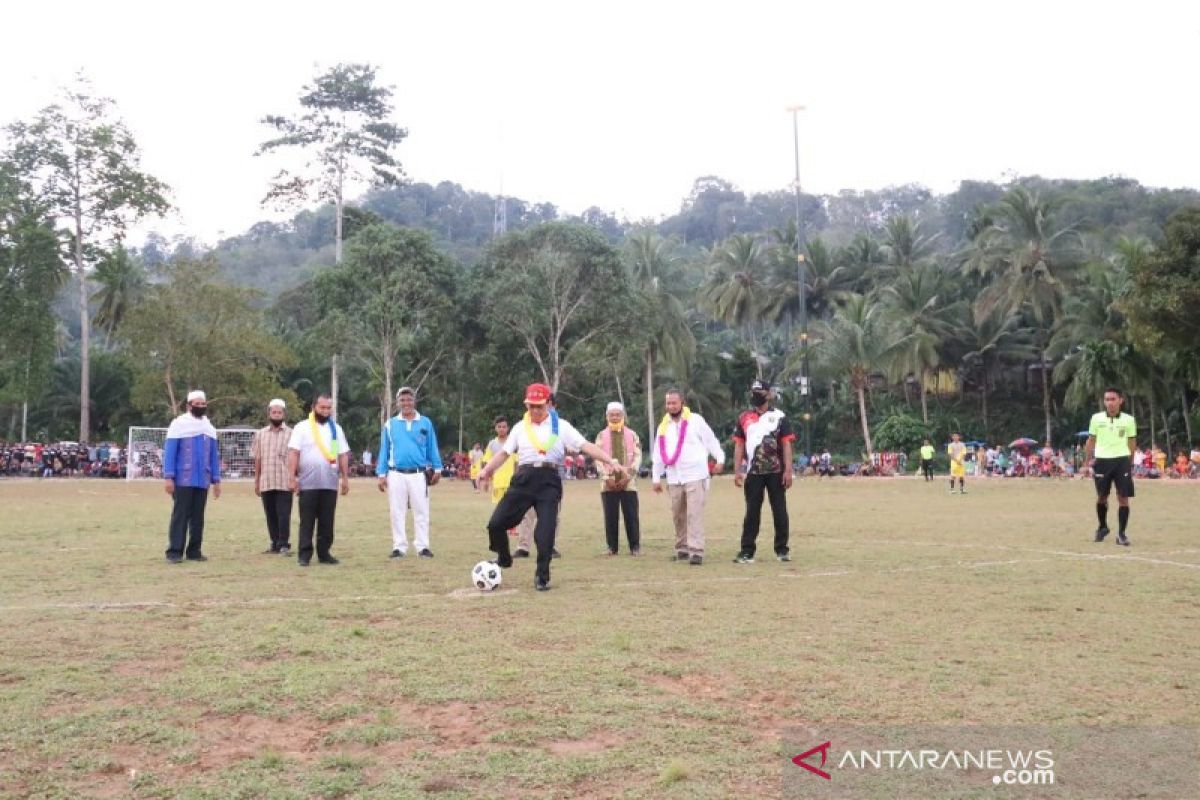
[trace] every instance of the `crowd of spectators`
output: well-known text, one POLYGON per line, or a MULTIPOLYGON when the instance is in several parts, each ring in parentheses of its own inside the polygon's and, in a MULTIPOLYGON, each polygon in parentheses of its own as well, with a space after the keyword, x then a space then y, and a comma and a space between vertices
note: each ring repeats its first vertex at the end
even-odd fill
POLYGON ((125 477, 126 469, 123 448, 113 443, 88 444, 73 442, 42 443, 38 442, 7 443, 0 441, 0 475, 10 477, 105 477, 116 478, 125 477))

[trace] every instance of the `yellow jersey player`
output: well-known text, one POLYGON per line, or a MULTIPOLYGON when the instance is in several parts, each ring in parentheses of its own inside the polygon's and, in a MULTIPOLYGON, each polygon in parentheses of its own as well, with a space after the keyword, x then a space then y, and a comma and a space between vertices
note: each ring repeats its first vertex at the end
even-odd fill
POLYGON ((954 494, 954 482, 957 477, 959 487, 959 494, 965 494, 965 478, 966 472, 965 461, 967 453, 967 447, 961 440, 960 433, 952 433, 950 442, 947 447, 947 453, 950 465, 950 493, 954 494))

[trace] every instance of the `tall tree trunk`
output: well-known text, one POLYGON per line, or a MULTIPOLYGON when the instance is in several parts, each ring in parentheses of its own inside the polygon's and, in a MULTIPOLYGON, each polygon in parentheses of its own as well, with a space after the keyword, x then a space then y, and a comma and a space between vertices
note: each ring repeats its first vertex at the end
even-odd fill
POLYGON ((856 387, 863 438, 867 451, 868 458, 873 456, 873 449, 868 422, 866 405, 865 388, 861 385, 856 387))
POLYGON ((1160 412, 1162 416, 1163 426, 1163 432, 1165 444, 1165 451, 1169 454, 1171 451, 1171 435, 1169 427, 1169 421, 1165 406, 1160 412))
POLYGON ((464 448, 464 427, 465 405, 465 388, 460 381, 460 408, 458 426, 458 452, 463 452, 464 448))
POLYGON ((1181 401, 1181 408, 1186 434, 1185 449, 1191 447, 1193 441, 1191 423, 1189 416, 1189 412, 1187 400, 1187 389, 1185 387, 1181 389, 1180 397, 1181 401))
POLYGON ((617 368, 615 360, 614 362, 614 374, 618 398, 618 400, 624 407, 625 403, 620 378, 619 370, 617 368))
POLYGON ((922 369, 920 375, 920 397, 923 422, 927 426, 929 422, 926 381, 926 370, 922 369))
POLYGON ((385 337, 382 350, 384 354, 384 394, 381 405, 381 414, 380 421, 381 427, 391 415, 392 404, 394 399, 392 391, 394 366, 390 337, 385 337))
POLYGON ((29 389, 29 378, 31 366, 28 359, 26 365, 21 416, 21 435, 20 442, 28 442, 27 433, 28 401, 29 389))
MULTIPOLYGON (((343 213, 344 209, 343 192, 344 171, 339 163, 335 199, 335 265, 340 265, 342 261, 343 245, 343 213)), ((339 355, 335 353, 331 360, 331 387, 332 415, 336 419, 338 412, 338 385, 339 355)))
POLYGON ((81 202, 77 190, 76 197, 75 224, 75 250, 74 257, 76 273, 79 281, 80 347, 80 412, 79 441, 82 443, 90 440, 90 317, 88 311, 88 288, 83 256, 83 239, 81 202))
POLYGON ((654 395, 653 372, 653 355, 652 348, 647 347, 645 354, 646 384, 645 388, 646 394, 646 409, 648 426, 647 429, 647 442, 651 442, 655 430, 654 415, 654 395))
POLYGON ((990 442, 990 431, 988 407, 988 396, 989 392, 988 375, 985 369, 982 380, 981 392, 982 418, 984 433, 984 440, 990 442))
POLYGON ((332 358, 331 363, 331 388, 330 388, 332 408, 331 413, 333 418, 337 419, 338 409, 339 379, 339 355, 335 354, 332 358))
POLYGON ((1147 397, 1149 408, 1150 431, 1151 443, 1152 448, 1156 446, 1156 433, 1155 406, 1153 392, 1149 392, 1147 397))
POLYGON ((1041 379, 1043 394, 1043 406, 1045 425, 1045 431, 1044 442, 1049 443, 1052 441, 1050 398, 1049 378, 1045 355, 1045 348, 1043 343, 1039 340, 1039 370, 1041 375, 1041 379))

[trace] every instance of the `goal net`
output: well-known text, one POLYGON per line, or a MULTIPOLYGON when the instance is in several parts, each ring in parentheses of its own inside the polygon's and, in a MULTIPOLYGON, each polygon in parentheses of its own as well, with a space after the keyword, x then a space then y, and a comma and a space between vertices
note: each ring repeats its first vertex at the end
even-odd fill
MULTIPOLYGON (((130 427, 126 455, 127 479, 163 479, 163 458, 167 428, 147 427, 130 427)), ((252 429, 233 428, 216 430, 220 457, 222 480, 248 479, 253 477, 252 444, 256 431, 252 429)))

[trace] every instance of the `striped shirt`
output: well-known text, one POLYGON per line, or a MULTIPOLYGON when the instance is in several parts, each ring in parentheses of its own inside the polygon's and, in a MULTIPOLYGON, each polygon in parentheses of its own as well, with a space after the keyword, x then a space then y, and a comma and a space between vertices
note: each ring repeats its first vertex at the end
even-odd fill
POLYGON ((256 432, 252 447, 252 456, 256 463, 260 465, 257 477, 259 491, 290 491, 287 469, 288 453, 288 444, 292 429, 286 423, 276 428, 269 425, 256 432))

